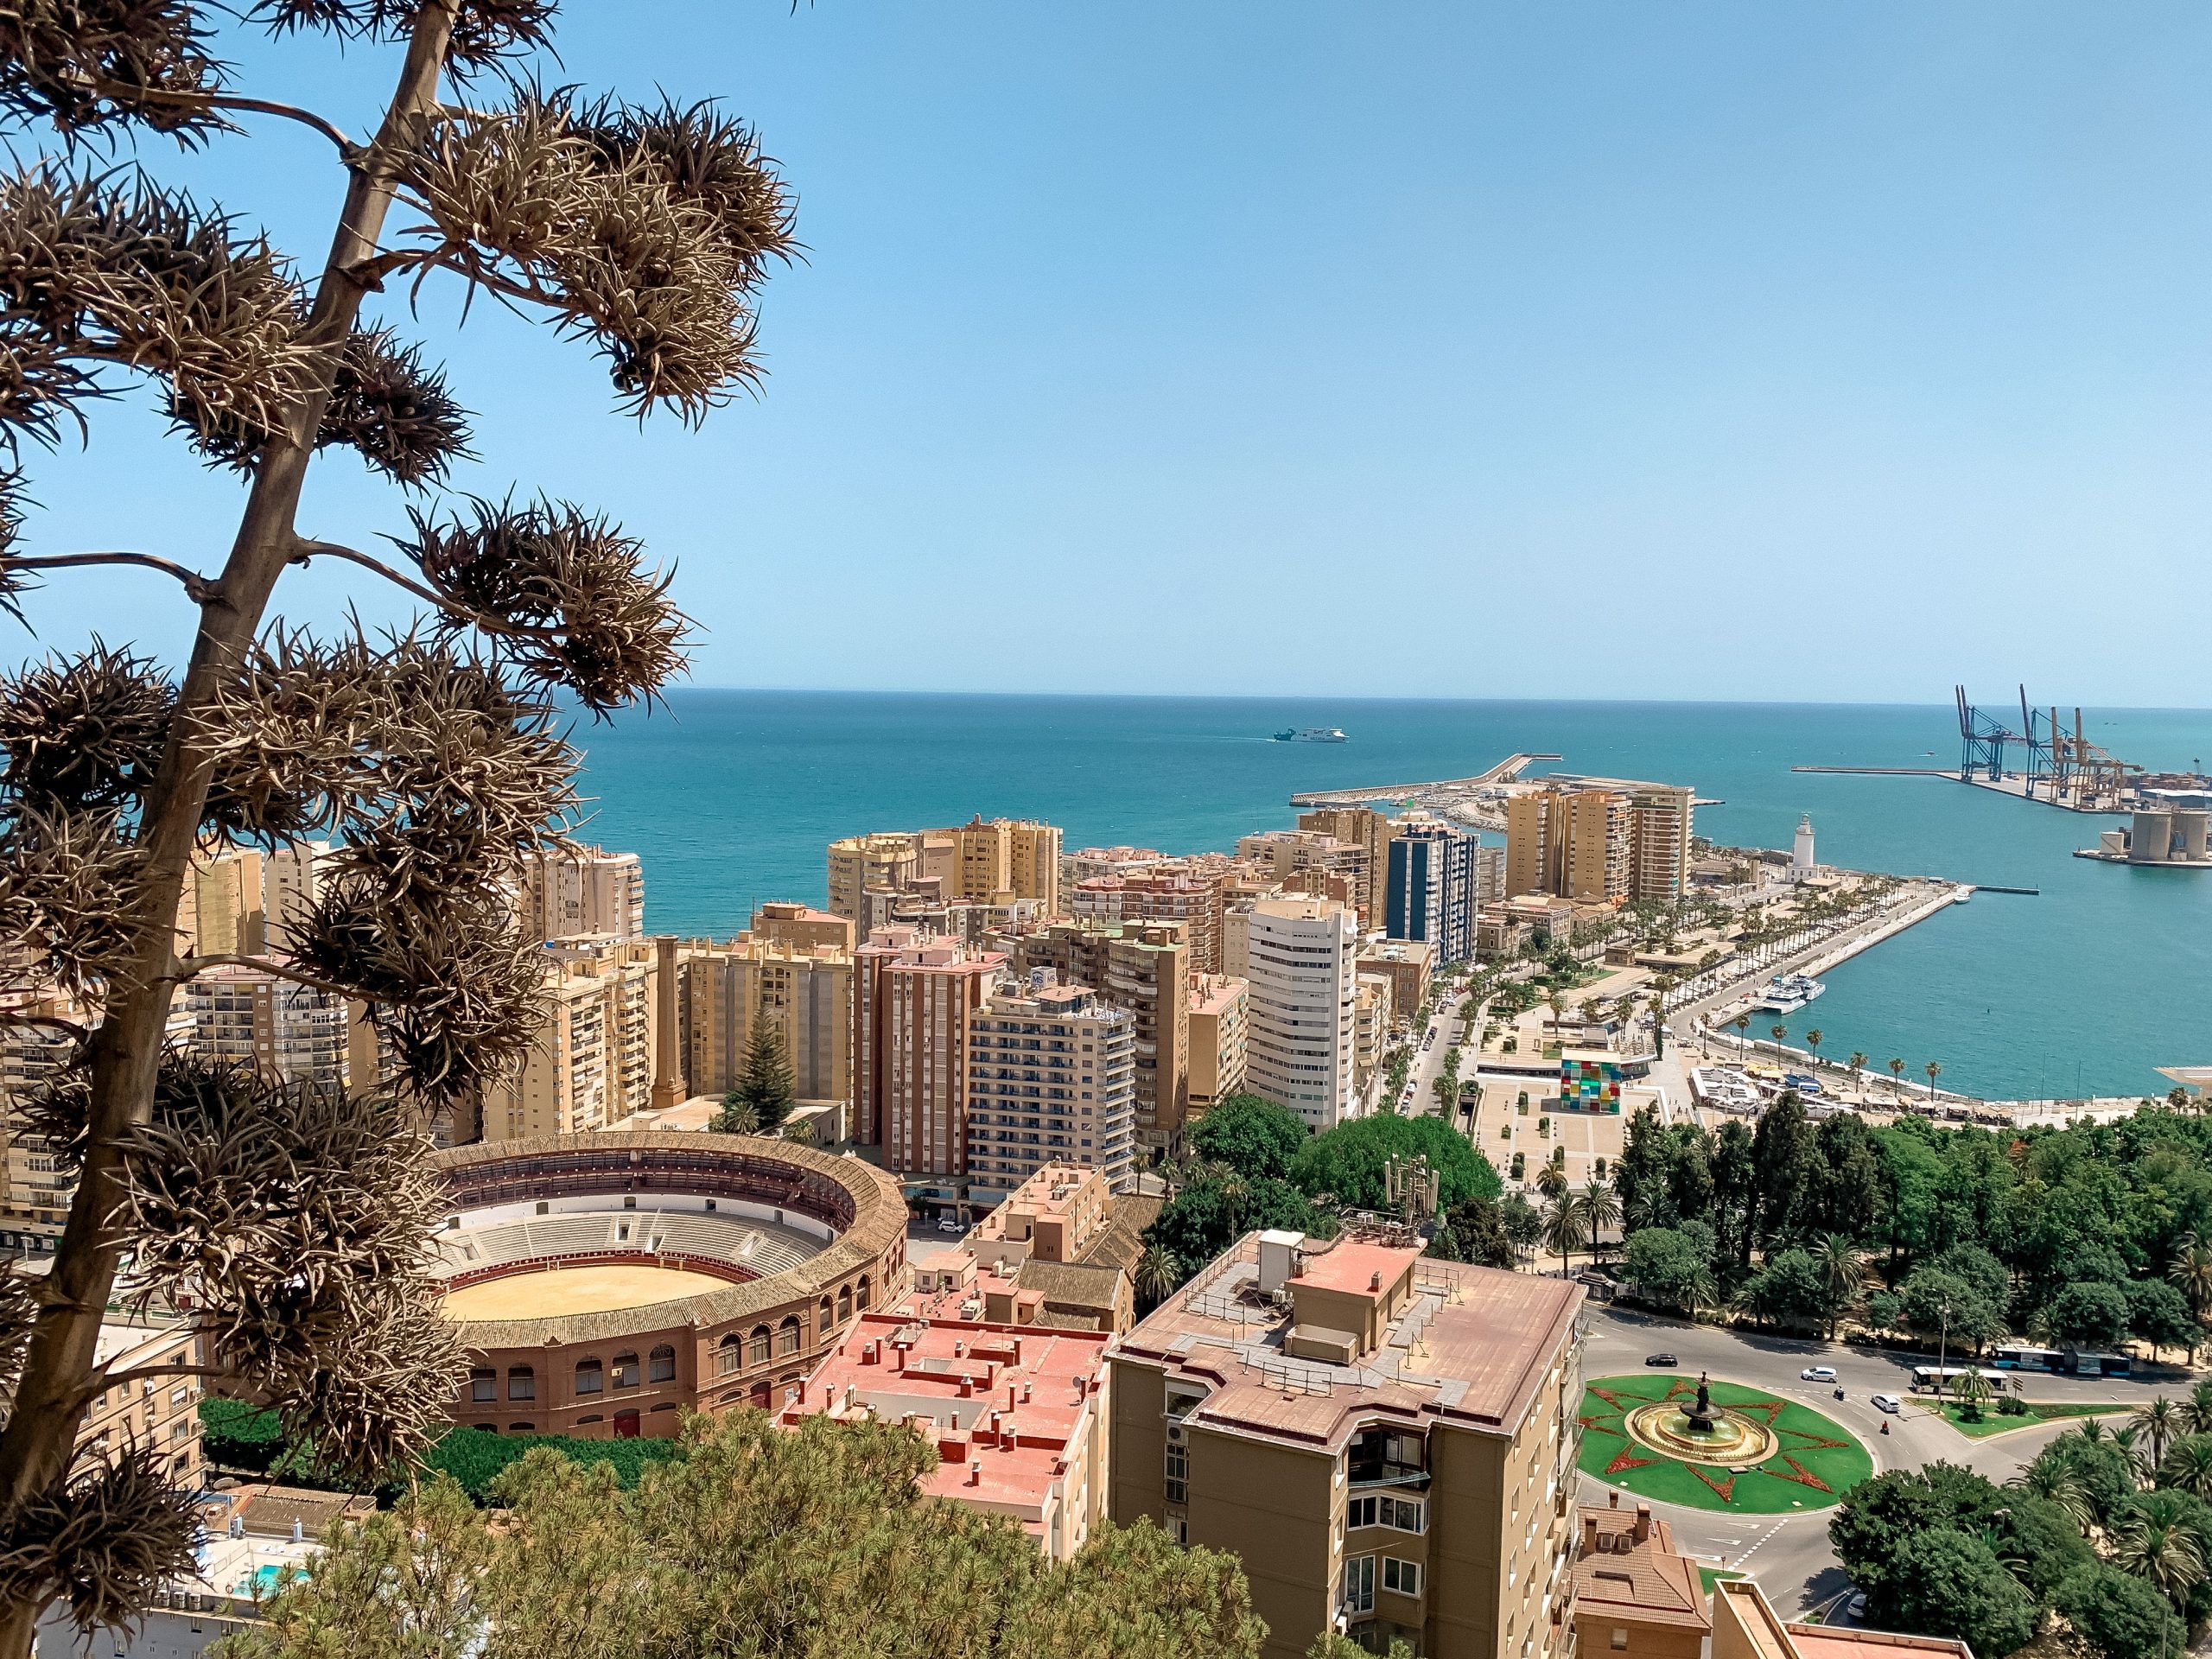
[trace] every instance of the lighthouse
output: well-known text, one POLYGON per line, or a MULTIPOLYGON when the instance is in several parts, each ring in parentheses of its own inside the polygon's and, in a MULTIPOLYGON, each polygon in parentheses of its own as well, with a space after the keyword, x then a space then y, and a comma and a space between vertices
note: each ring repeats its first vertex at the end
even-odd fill
POLYGON ((1801 880, 1812 873, 1815 868, 1815 837, 1809 813, 1802 815, 1794 836, 1790 869, 1792 880, 1801 880))

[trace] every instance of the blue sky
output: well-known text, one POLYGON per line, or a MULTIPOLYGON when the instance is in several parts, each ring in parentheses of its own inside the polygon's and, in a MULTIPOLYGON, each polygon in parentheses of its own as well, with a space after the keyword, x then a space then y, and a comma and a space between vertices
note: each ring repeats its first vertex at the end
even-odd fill
MULTIPOLYGON (((608 510, 679 564, 701 684, 1001 690, 1943 701, 1955 678, 1997 702, 2018 678, 2042 701, 2201 705, 2191 668, 2208 626, 2208 210, 2212 179, 2212 9, 2183 4, 1313 4, 1279 0, 1075 6, 570 0, 559 74, 595 87, 716 96, 756 123, 798 191, 809 262, 776 277, 764 301, 766 385, 695 431, 621 419, 591 355, 480 305, 459 333, 450 294, 428 296, 418 324, 480 419, 466 489, 548 488, 608 510)), ((213 569, 233 529, 241 490, 175 449, 143 395, 99 410, 91 450, 31 457, 37 550, 143 546, 213 569)), ((319 259, 341 181, 315 139, 266 123, 189 159, 149 158, 319 259)), ((64 645, 88 630, 179 652, 182 617, 157 577, 58 575, 33 608, 42 641, 64 645)), ((386 54, 238 38, 234 54, 256 90, 301 98, 359 128, 391 78, 386 54)), ((328 456, 312 481, 303 529, 359 544, 400 526, 404 499, 328 456)), ((372 587, 319 569, 289 578, 279 596, 296 619, 401 613, 372 587)))

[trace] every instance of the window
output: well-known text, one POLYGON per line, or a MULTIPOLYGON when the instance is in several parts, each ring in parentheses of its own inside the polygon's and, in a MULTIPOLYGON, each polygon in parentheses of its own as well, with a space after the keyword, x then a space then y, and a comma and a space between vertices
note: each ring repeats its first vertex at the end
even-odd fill
POLYGON ((1371 1554, 1348 1558, 1345 1563, 1340 1606, 1346 1614, 1363 1615, 1372 1611, 1374 1605, 1376 1557, 1371 1554))
POLYGON ((748 1337, 747 1346, 748 1365, 759 1365, 766 1363, 771 1357, 771 1336, 766 1326, 754 1328, 748 1337))
POLYGON ((510 1423, 510 1433, 535 1433, 535 1427, 533 1423, 527 1421, 510 1423))
MULTIPOLYGON (((511 1368, 508 1373, 508 1399, 512 1400, 533 1400, 535 1396, 533 1368, 524 1366, 511 1368)), ((520 1427, 528 1428, 526 1424, 520 1427)))
POLYGON ((1402 1499, 1379 1494, 1352 1497, 1347 1503, 1347 1525, 1351 1528, 1381 1526, 1418 1535, 1425 1529, 1425 1504, 1420 1501, 1402 1499))
POLYGON ((1183 1439, 1184 1431, 1178 1426, 1170 1428, 1165 1459, 1165 1500, 1172 1504, 1187 1502, 1188 1448, 1183 1439))
POLYGON ((611 1363, 612 1386, 618 1389, 634 1388, 639 1384, 640 1377, 639 1357, 633 1351, 617 1354, 611 1363))
POLYGON ((676 1375, 676 1353, 672 1345, 664 1344, 652 1351, 648 1361, 648 1380, 656 1382, 673 1380, 676 1375))
POLYGON ((864 1312, 869 1306, 869 1281, 864 1274, 857 1282, 855 1293, 855 1307, 864 1312))
POLYGON ((818 1313, 819 1335, 825 1338, 831 1332, 835 1322, 832 1302, 826 1295, 820 1303, 818 1313))
POLYGON ((849 1287, 841 1287, 838 1293, 836 1305, 838 1323, 842 1324, 849 1318, 851 1308, 851 1291, 849 1287))
POLYGON ((1618 1651, 1625 1649, 1628 1644, 1628 1630, 1624 1627, 1611 1627, 1610 1646, 1611 1649, 1618 1651))
POLYGON ((779 1326, 777 1334, 776 1352, 786 1355, 798 1351, 802 1344, 802 1332, 800 1323, 795 1315, 785 1319, 779 1326))
POLYGON ((1417 1596, 1420 1592, 1421 1568, 1418 1563, 1385 1556, 1382 1563, 1384 1589, 1408 1596, 1417 1596))
POLYGON ((576 1421, 577 1427, 596 1424, 604 1421, 604 1417, 597 1413, 579 1417, 576 1421))
POLYGON ((494 1370, 488 1369, 476 1369, 470 1372, 470 1396, 473 1402, 494 1402, 497 1397, 497 1376, 494 1370))
POLYGON ((717 1374, 726 1375, 741 1369, 742 1363, 741 1339, 734 1332, 721 1338, 717 1350, 717 1374))
POLYGON ((596 1357, 588 1357, 577 1362, 575 1372, 575 1393, 578 1395, 596 1395, 601 1392, 604 1382, 602 1363, 596 1357))

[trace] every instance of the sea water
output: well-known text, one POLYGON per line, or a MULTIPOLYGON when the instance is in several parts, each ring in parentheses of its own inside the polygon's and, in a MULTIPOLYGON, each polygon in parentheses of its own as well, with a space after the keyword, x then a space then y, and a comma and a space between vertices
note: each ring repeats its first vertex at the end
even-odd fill
MULTIPOLYGON (((1293 823, 1292 792, 1467 777, 1518 751, 1560 754, 1534 767, 1688 784, 1722 804, 1697 809, 1696 832, 1726 844, 1788 848, 1800 813, 1811 813, 1823 863, 2039 889, 2037 897, 1984 893, 1827 973, 1827 994, 1788 1020, 1792 1042, 1818 1028, 1822 1054, 1903 1058, 1914 1078, 1934 1059, 1944 1086, 1999 1099, 2164 1092, 2156 1066, 2212 1062, 2212 871, 2138 869, 2071 857, 2119 817, 2076 814, 1934 778, 1793 773, 1793 765, 1956 767, 1960 744, 1952 707, 1030 696, 691 690, 676 691, 664 709, 575 727, 593 804, 586 838, 643 855, 651 930, 728 938, 763 899, 824 901, 826 842, 842 835, 949 824, 976 815, 1040 818, 1063 826, 1067 848, 1126 842, 1173 852, 1230 849, 1239 835, 1293 823), (1274 742, 1276 729, 1335 725, 1351 734, 1343 745, 1274 742)), ((2212 758, 2212 711, 2099 711, 2086 734, 2116 754, 2161 770, 2212 758)))

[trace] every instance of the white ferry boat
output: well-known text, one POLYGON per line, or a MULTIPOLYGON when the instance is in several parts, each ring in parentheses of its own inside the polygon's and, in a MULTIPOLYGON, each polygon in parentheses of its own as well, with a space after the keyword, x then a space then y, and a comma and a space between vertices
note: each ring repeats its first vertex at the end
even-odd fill
POLYGON ((1825 985, 1802 973, 1775 976, 1752 1006, 1757 1011, 1778 1014, 1794 1013, 1824 993, 1825 985))
POLYGON ((1300 729, 1287 729, 1274 734, 1274 741, 1309 742, 1341 743, 1348 741, 1348 734, 1341 728, 1311 728, 1300 729))

